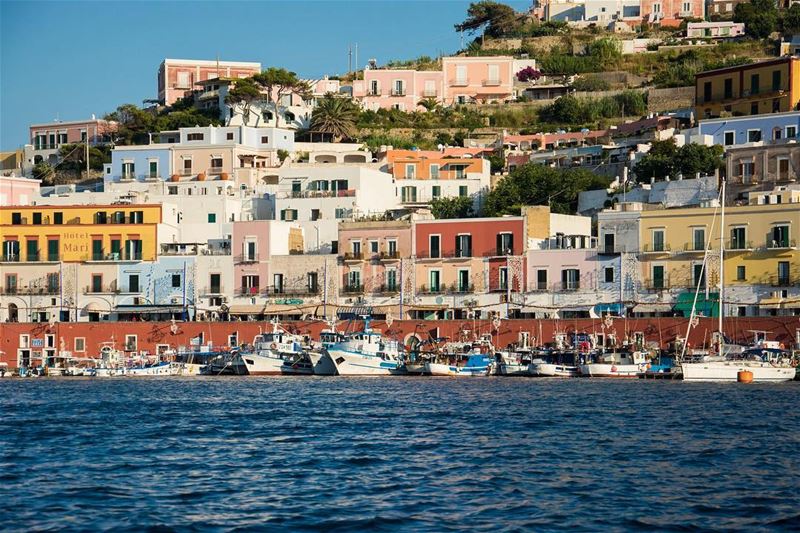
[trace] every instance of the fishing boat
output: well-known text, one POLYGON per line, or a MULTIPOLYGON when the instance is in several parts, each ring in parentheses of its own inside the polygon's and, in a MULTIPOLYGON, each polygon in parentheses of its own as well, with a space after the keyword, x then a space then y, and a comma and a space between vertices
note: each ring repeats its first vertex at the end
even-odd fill
POLYGON ((443 353, 434 360, 426 363, 426 373, 435 376, 457 376, 461 377, 474 376, 490 376, 494 368, 496 357, 490 335, 484 335, 478 340, 466 345, 459 343, 445 345, 443 353))
POLYGON ((310 359, 307 365, 292 367, 287 367, 286 363, 296 364, 305 353, 304 340, 302 336, 289 333, 284 330, 276 319, 272 323, 272 332, 259 334, 255 339, 252 350, 242 351, 241 357, 249 375, 278 375, 290 373, 297 374, 313 374, 313 368, 310 359))
POLYGON ((337 373, 336 366, 327 352, 328 347, 337 343, 345 340, 346 336, 342 333, 336 330, 335 321, 329 321, 329 328, 323 329, 320 334, 320 344, 309 349, 307 354, 311 363, 314 375, 334 375, 337 373))
POLYGON ((494 370, 497 375, 508 376, 530 376, 529 369, 532 359, 530 351, 506 351, 502 352, 496 352, 495 357, 494 370))
POLYGON ((586 355, 584 363, 580 365, 580 371, 582 376, 588 377, 611 378, 637 378, 639 373, 646 370, 649 359, 649 353, 636 350, 629 352, 612 352, 608 353, 602 352, 586 355))
POLYGON ((564 378, 579 377, 581 373, 577 358, 575 352, 570 350, 544 350, 535 354, 528 368, 529 375, 540 377, 560 377, 564 378))
POLYGON ((364 330, 349 335, 342 341, 328 346, 327 351, 335 366, 339 375, 355 376, 360 375, 391 375, 406 374, 403 357, 403 350, 398 341, 384 339, 380 332, 369 327, 371 320, 369 316, 364 316, 364 330))

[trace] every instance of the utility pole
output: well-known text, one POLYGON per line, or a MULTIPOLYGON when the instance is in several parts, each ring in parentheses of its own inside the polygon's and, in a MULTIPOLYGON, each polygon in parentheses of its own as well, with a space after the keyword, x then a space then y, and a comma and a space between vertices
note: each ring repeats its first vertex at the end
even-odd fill
POLYGON ((359 70, 358 49, 358 45, 359 44, 355 43, 355 74, 355 79, 358 80, 359 78, 359 70))
POLYGON ((348 45, 348 77, 352 72, 352 45, 348 45))

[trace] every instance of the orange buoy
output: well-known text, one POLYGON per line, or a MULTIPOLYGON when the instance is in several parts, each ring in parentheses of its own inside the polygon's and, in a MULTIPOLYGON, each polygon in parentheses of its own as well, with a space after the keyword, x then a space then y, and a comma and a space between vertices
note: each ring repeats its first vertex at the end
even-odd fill
POLYGON ((753 383, 753 372, 748 370, 742 370, 737 372, 737 381, 741 383, 753 383))

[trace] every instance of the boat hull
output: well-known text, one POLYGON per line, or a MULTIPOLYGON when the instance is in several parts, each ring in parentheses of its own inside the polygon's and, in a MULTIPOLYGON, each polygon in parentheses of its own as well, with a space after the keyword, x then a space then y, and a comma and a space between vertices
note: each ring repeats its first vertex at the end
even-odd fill
POLYGON ((718 362, 688 363, 681 364, 683 381, 711 382, 737 382, 739 371, 750 371, 753 375, 753 382, 780 382, 789 381, 795 378, 796 369, 792 367, 774 366, 768 363, 741 361, 722 361, 718 362))
POLYGON ((405 370, 401 364, 397 361, 391 360, 385 360, 379 356, 347 351, 333 348, 328 348, 329 355, 337 369, 338 374, 344 376, 364 376, 395 375, 406 374, 405 370))
POLYGON ((263 376, 272 375, 283 375, 283 371, 284 359, 280 357, 265 356, 259 354, 249 353, 247 354, 241 354, 241 358, 246 368, 249 375, 263 376))
POLYGON ((498 367, 498 375, 507 376, 529 376, 529 365, 520 363, 501 363, 498 367))
POLYGON ((460 367, 453 365, 434 363, 426 363, 426 369, 429 374, 433 376, 471 377, 485 377, 489 374, 491 367, 460 367))
POLYGON ((646 365, 630 364, 591 363, 579 366, 581 375, 589 377, 616 378, 638 378, 638 374, 646 369, 646 365))
POLYGON ((324 352, 309 352, 309 357, 311 361, 314 375, 325 375, 327 376, 336 374, 336 367, 328 354, 324 352))
POLYGON ((427 373, 426 367, 426 363, 406 363, 406 370, 408 374, 413 375, 422 375, 427 373))
POLYGON ((540 377, 561 377, 566 378, 579 377, 581 374, 580 368, 576 366, 572 366, 546 363, 532 363, 529 367, 529 374, 540 377))

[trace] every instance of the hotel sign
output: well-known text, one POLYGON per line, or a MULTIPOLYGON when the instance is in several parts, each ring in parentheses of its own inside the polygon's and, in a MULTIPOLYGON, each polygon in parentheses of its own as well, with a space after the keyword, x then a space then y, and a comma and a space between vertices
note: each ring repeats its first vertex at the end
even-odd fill
POLYGON ((91 236, 89 232, 72 231, 61 234, 63 253, 88 253, 90 250, 90 244, 91 236))

